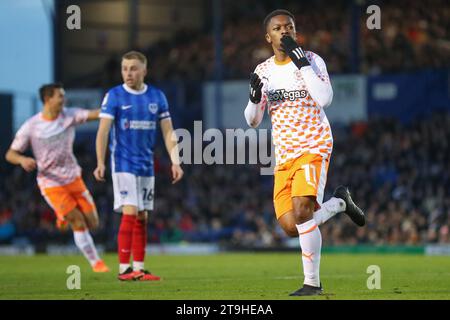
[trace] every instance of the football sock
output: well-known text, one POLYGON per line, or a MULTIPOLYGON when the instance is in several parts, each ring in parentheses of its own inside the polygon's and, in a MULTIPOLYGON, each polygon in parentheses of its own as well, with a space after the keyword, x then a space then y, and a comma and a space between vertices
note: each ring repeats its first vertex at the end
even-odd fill
POLYGON ((344 200, 334 197, 332 197, 327 201, 321 204, 321 208, 318 210, 314 212, 313 217, 317 224, 318 225, 320 225, 324 223, 329 219, 338 213, 343 212, 346 210, 346 204, 344 200))
POLYGON ((73 233, 74 235, 74 241, 76 245, 86 258, 93 267, 97 261, 100 260, 95 245, 91 236, 88 230, 79 231, 81 230, 79 230, 75 231, 75 229, 73 233))
POLYGON ((299 236, 300 245, 302 253, 302 259, 304 275, 304 284, 316 287, 320 287, 320 280, 319 275, 321 252, 321 247, 322 243, 321 234, 317 224, 315 220, 312 219, 304 223, 296 225, 298 230, 299 236))
POLYGON ((133 271, 139 271, 144 270, 144 262, 133 261, 133 271))
POLYGON ((142 220, 143 219, 136 219, 133 230, 132 248, 133 260, 133 270, 135 271, 144 270, 144 265, 145 253, 147 241, 147 226, 146 219, 142 220))
MULTIPOLYGON (((127 215, 123 214, 121 219, 121 223, 119 228, 118 239, 118 253, 120 265, 126 265, 129 267, 130 261, 133 232, 134 225, 136 220, 136 216, 132 215, 127 215)), ((120 266, 119 267, 120 274, 127 269, 120 271, 123 268, 120 266)))
POLYGON ((125 264, 120 263, 119 266, 119 273, 121 274, 125 272, 130 266, 130 264, 128 263, 123 263, 125 264))

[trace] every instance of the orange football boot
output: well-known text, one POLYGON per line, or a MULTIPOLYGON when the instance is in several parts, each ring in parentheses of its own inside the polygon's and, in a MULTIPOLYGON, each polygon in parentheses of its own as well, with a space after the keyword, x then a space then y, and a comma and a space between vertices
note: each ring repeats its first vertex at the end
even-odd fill
POLYGON ((94 272, 99 273, 105 273, 110 271, 110 270, 106 264, 105 264, 103 260, 100 260, 96 262, 96 263, 92 268, 94 272))

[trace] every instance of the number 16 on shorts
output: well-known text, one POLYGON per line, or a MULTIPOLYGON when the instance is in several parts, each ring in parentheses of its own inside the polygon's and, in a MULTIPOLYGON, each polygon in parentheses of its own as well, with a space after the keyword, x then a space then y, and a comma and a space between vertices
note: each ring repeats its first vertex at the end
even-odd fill
POLYGON ((134 174, 119 172, 121 173, 113 173, 114 204, 114 210, 120 212, 121 210, 121 206, 128 205, 136 206, 139 211, 148 210, 153 210, 154 204, 154 197, 155 187, 154 189, 155 180, 154 176, 150 177, 135 176, 134 174))

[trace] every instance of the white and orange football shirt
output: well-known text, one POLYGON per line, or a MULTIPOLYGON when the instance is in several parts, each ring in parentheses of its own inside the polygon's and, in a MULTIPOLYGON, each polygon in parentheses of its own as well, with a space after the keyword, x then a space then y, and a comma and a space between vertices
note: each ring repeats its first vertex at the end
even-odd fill
POLYGON ((88 118, 89 110, 74 108, 64 108, 59 116, 53 120, 48 120, 43 117, 42 113, 38 113, 26 121, 18 131, 11 145, 11 149, 18 151, 23 153, 30 145, 33 152, 37 165, 37 181, 41 190, 52 187, 63 186, 73 182, 77 177, 81 176, 81 169, 73 153, 73 144, 75 136, 75 130, 74 126, 85 122, 88 118))
POLYGON ((266 106, 271 117, 273 142, 275 149, 276 164, 280 165, 305 154, 318 154, 327 159, 332 152, 333 142, 331 129, 324 110, 331 102, 333 94, 329 77, 323 59, 313 52, 305 51, 306 57, 312 66, 303 67, 300 71, 295 64, 289 59, 284 63, 277 62, 273 56, 257 66, 255 71, 263 82, 262 97, 260 104, 248 103, 245 113, 248 124, 255 128, 260 122, 266 106))

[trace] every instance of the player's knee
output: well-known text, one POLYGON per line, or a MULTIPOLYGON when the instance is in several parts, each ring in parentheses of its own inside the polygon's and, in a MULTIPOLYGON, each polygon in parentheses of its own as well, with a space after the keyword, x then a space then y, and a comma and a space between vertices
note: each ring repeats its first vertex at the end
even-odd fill
POLYGON ((71 226, 73 230, 82 230, 87 228, 86 222, 82 218, 78 217, 69 217, 71 218, 67 218, 67 220, 71 226))
POLYGON ((76 209, 74 209, 65 216, 65 218, 69 223, 71 225, 72 229, 84 229, 87 227, 85 221, 85 220, 81 212, 76 209))
POLYGON ((295 225, 293 226, 282 227, 287 236, 288 236, 293 238, 298 237, 298 231, 295 225))
POLYGON ((298 209, 300 210, 295 210, 294 213, 297 224, 300 224, 310 220, 312 216, 311 212, 307 211, 309 210, 302 209, 298 209))
POLYGON ((294 198, 293 201, 294 213, 294 217, 296 221, 296 224, 300 224, 310 220, 313 216, 314 210, 314 202, 309 198, 305 197, 302 197, 298 198, 294 198))
POLYGON ((281 216, 278 220, 279 223, 286 235, 290 237, 296 237, 298 236, 298 232, 296 227, 295 220, 293 217, 293 213, 289 212, 281 216))
POLYGON ((96 212, 94 212, 86 214, 86 219, 89 229, 92 230, 98 229, 99 225, 99 221, 98 216, 96 212))
POLYGON ((148 214, 147 211, 139 211, 137 215, 137 219, 144 222, 145 224, 147 221, 148 214))

